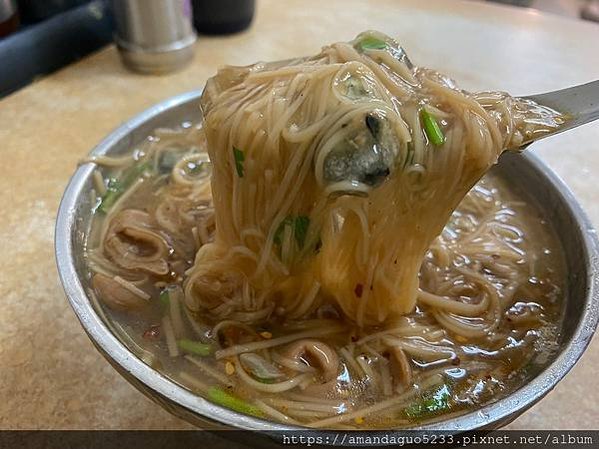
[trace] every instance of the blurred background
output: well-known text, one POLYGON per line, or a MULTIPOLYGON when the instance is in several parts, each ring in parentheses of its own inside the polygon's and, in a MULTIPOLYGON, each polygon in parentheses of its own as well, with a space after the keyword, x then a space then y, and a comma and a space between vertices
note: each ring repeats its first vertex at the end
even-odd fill
MULTIPOLYGON (((179 69, 193 56, 192 49, 183 49, 186 45, 190 46, 195 38, 195 31, 200 34, 227 34, 241 31, 250 25, 254 12, 254 0, 112 0, 8 0, 0 0, 0 97, 5 96, 30 83, 38 77, 52 72, 112 42, 116 39, 124 64, 135 71, 161 73, 179 69), (183 11, 183 17, 177 18, 172 14, 175 7, 183 11), (163 21, 155 21, 156 17, 161 17, 163 21)), ((468 0, 474 2, 492 2, 539 10, 579 20, 595 21, 599 24, 599 0, 468 0)))

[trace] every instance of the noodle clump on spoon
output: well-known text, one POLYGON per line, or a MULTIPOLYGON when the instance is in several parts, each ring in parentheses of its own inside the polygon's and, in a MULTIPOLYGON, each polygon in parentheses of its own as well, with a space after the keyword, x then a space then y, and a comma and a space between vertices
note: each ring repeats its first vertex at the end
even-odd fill
POLYGON ((525 100, 519 100, 502 93, 471 94, 458 89, 452 80, 434 71, 413 66, 397 42, 378 32, 364 32, 351 42, 328 45, 317 56, 273 63, 260 63, 246 67, 226 67, 208 82, 201 101, 208 149, 213 166, 212 189, 216 218, 215 242, 200 248, 186 284, 186 304, 192 309, 221 317, 234 316, 243 322, 257 322, 275 313, 294 319, 304 316, 326 303, 338 304, 344 314, 359 325, 376 324, 413 311, 418 295, 418 274, 427 249, 440 233, 456 206, 506 148, 516 148, 533 135, 550 131, 561 124, 559 114, 525 100))

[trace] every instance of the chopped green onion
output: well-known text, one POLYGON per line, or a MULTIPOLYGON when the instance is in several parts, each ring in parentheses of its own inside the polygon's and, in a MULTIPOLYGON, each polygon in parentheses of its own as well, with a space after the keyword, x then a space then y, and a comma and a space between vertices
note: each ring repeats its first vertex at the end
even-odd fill
POLYGON ((387 43, 380 39, 370 36, 368 36, 360 40, 359 44, 358 44, 362 51, 369 50, 381 50, 387 48, 387 43))
POLYGON ((238 412, 259 417, 263 416, 262 411, 258 408, 237 397, 232 395, 217 387, 209 387, 207 394, 208 399, 213 402, 238 412))
POLYGON ((243 151, 235 147, 233 147, 233 151, 234 155, 236 170, 239 177, 242 178, 244 175, 244 167, 245 155, 243 151))
POLYGON ((210 355, 213 351, 214 348, 210 345, 186 339, 181 339, 177 341, 178 347, 185 352, 192 354, 198 355, 204 357, 210 355))
POLYGON ((451 394, 449 385, 444 384, 427 395, 425 394, 421 400, 411 405, 404 409, 404 413, 409 419, 416 420, 420 420, 446 412, 451 408, 451 394))
POLYGON ((274 243, 278 245, 282 245, 282 239, 284 230, 287 225, 292 227, 293 234, 300 248, 304 245, 307 233, 310 223, 310 217, 301 215, 296 217, 290 216, 286 217, 279 225, 275 233, 274 238, 274 243))
POLYGON ((129 168, 123 175, 122 180, 110 179, 107 187, 107 191, 102 198, 98 209, 102 212, 107 213, 114 204, 129 187, 146 171, 150 169, 150 163, 141 163, 129 168))
POLYGON ((169 304, 169 294, 168 290, 164 290, 160 292, 159 299, 160 303, 165 307, 167 307, 169 304))
POLYGON ((124 189, 119 182, 111 178, 108 183, 107 189, 101 200, 101 202, 98 209, 102 212, 107 213, 108 211, 117 200, 121 196, 124 191, 124 189))
POLYGON ((443 133, 438 123, 434 117, 423 107, 420 112, 420 116, 423 128, 428 139, 433 145, 438 146, 442 145, 445 140, 443 133))
POLYGON ((300 248, 304 245, 309 225, 310 225, 310 218, 306 216, 299 216, 295 218, 294 230, 294 234, 300 248))

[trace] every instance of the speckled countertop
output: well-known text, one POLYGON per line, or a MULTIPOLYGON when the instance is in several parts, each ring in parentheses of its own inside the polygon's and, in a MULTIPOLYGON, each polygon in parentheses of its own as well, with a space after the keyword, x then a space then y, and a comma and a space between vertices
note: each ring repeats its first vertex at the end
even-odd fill
MULTIPOLYGON (((188 424, 168 414, 128 384, 92 347, 64 297, 55 266, 53 244, 53 226, 61 194, 79 159, 120 123, 162 99, 200 87, 218 66, 227 63, 241 64, 313 53, 325 42, 349 39, 364 29, 375 28, 397 37, 415 63, 431 66, 454 76, 463 87, 507 90, 517 95, 546 91, 599 78, 599 26, 523 10, 459 1, 385 0, 369 1, 349 0, 259 0, 256 20, 249 32, 222 38, 199 38, 194 62, 180 73, 159 77, 135 75, 122 68, 114 47, 109 47, 0 101, 0 153, 2 164, 0 187, 0 428, 26 429, 132 429, 191 428, 188 424)), ((596 385, 599 362, 599 342, 596 338, 574 370, 542 401, 513 423, 510 428, 540 429, 545 428, 593 429, 599 427, 599 390, 596 385)), ((531 148, 565 179, 595 223, 599 223, 599 123, 542 142, 531 148)))

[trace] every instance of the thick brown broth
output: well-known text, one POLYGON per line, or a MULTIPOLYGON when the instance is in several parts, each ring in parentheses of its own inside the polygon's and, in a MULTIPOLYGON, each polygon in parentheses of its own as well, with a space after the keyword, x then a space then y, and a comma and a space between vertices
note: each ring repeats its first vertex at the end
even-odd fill
MULTIPOLYGON (((186 126, 179 129, 159 131, 133 153, 137 156, 119 167, 102 169, 103 184, 109 193, 116 183, 128 184, 104 212, 107 194, 100 195, 90 234, 87 253, 91 277, 120 278, 109 290, 92 281, 108 321, 124 343, 147 363, 180 384, 221 405, 267 419, 315 427, 391 428, 438 420, 449 414, 466 412, 496 400, 517 389, 546 365, 556 349, 562 305, 563 258, 558 239, 536 205, 493 173, 486 175, 462 202, 440 236, 428 252, 420 272, 420 288, 437 296, 418 303, 412 314, 392 318, 380 326, 358 327, 331 302, 298 319, 289 319, 276 311, 253 326, 232 318, 228 324, 186 309, 182 288, 197 251, 211 238, 215 228, 210 221, 209 164, 205 162, 201 128, 186 126), (166 245, 166 272, 157 274, 118 265, 102 245, 120 213, 133 210, 149 216, 148 226, 166 245), (473 315, 472 308, 486 301, 497 301, 498 318, 494 330, 477 335, 462 335, 454 330, 456 316, 437 308, 438 296, 454 298, 464 309, 472 329, 485 319, 473 315), (190 222, 156 220, 168 194, 186 200, 172 203, 185 209, 190 222), (315 351, 303 351, 293 359, 294 343, 316 341, 332 352, 325 363, 315 351), (115 307, 116 284, 129 292, 142 290, 136 302, 115 307), (181 340, 198 343, 210 353, 198 356, 196 348, 190 350, 181 340), (167 341, 167 335, 174 330, 178 342, 175 356, 167 341), (326 377, 330 359, 338 359, 332 380, 326 377), (266 347, 270 342, 289 337, 287 343, 266 347), (131 175, 132 169, 146 163, 148 168, 131 175), (181 166, 185 172, 182 183, 175 172, 181 173, 181 166), (189 162, 176 164, 186 157, 189 162)), ((150 239, 142 246, 133 231, 121 238, 124 254, 135 250, 143 258, 156 251, 150 239)), ((369 286, 356 284, 357 297, 369 286)), ((155 271, 162 271, 162 264, 152 261, 155 271)), ((180 216, 168 207, 166 217, 180 216)))

